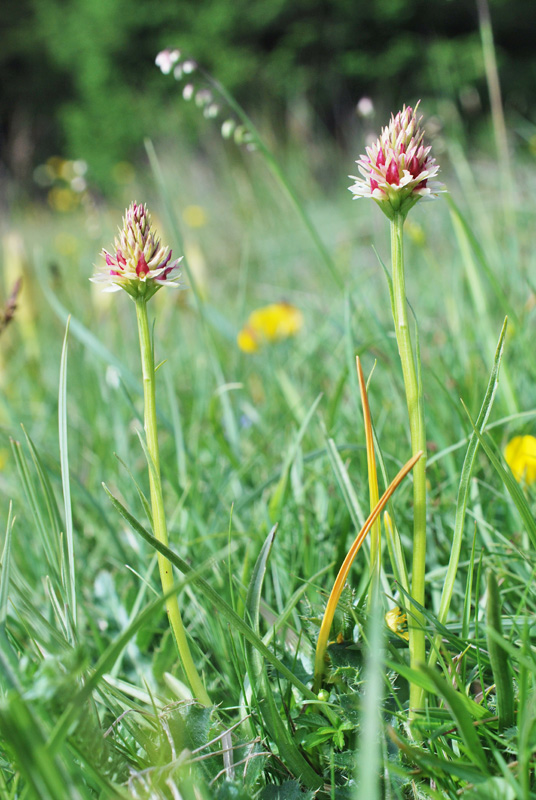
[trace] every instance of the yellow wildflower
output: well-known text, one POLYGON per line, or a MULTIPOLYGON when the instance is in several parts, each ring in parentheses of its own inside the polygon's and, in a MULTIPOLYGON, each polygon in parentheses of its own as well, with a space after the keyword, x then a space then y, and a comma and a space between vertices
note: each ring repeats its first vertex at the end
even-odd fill
POLYGON ((409 635, 407 629, 407 615, 401 611, 400 607, 396 606, 389 610, 385 615, 385 621, 390 630, 397 635, 407 641, 409 640, 409 635))
POLYGON ((187 226, 191 228, 200 228, 206 225, 207 221, 207 216, 203 207, 198 205, 188 205, 183 212, 183 219, 187 226))
POLYGON ((296 334, 303 327, 303 316, 300 310, 288 303, 280 302, 259 308, 251 313, 246 324, 237 337, 238 346, 244 352, 249 353, 258 351, 263 344, 280 341, 296 334))
POLYGON ((258 352, 259 348, 259 343, 255 331, 249 327, 245 327, 237 334, 237 342, 239 347, 243 352, 248 353, 258 352))
POLYGON ((518 482, 524 481, 528 484, 533 484, 536 480, 536 437, 529 435, 517 436, 511 439, 506 446, 504 452, 504 457, 514 476, 518 482))

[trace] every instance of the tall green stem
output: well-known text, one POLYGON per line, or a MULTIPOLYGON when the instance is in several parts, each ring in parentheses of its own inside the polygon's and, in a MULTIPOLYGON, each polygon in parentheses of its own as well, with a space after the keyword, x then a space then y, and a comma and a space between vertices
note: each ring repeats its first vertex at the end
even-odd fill
MULTIPOLYGON (((140 296, 135 299, 139 334, 144 394, 144 423, 148 453, 152 462, 149 466, 150 494, 155 538, 167 546, 168 538, 161 483, 155 392, 155 372, 153 351, 147 313, 147 301, 145 297, 140 296)), ((193 661, 188 642, 176 595, 172 594, 165 603, 170 624, 186 676, 195 698, 207 706, 212 704, 193 661)), ((172 588, 174 583, 172 566, 167 558, 158 553, 158 563, 163 592, 167 594, 172 588)))
MULTIPOLYGON (((413 600, 424 607, 425 594, 426 516, 426 440, 422 388, 419 383, 408 321, 404 266, 403 235, 404 216, 397 212, 391 222, 392 277, 393 287, 393 309, 396 335, 403 374, 410 426, 412 456, 422 449, 424 455, 415 466, 413 473, 414 527, 413 540, 413 559, 411 592, 413 600)), ((409 646, 411 667, 416 668, 418 664, 425 662, 425 640, 423 615, 416 606, 411 606, 412 620, 409 626, 409 646)), ((410 687, 410 717, 414 716, 424 705, 424 689, 412 683, 410 687)))

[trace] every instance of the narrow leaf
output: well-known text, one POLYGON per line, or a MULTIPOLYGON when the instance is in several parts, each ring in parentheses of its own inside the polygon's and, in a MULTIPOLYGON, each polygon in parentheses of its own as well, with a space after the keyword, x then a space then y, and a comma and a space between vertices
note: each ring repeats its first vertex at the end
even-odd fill
POLYGON ((275 521, 279 518, 288 482, 289 472, 311 420, 322 398, 322 393, 317 397, 303 420, 301 425, 293 441, 289 447, 286 454, 280 478, 269 504, 269 508, 270 518, 275 521))
POLYGON ((361 546, 373 524, 381 513, 390 498, 404 478, 422 456, 421 450, 405 464, 391 483, 361 529, 348 552, 340 569, 329 597, 324 614, 317 642, 314 671, 315 671, 314 690, 319 691, 324 669, 324 659, 334 614, 351 566, 361 546))
POLYGON ((11 538, 14 521, 12 503, 10 500, 5 537, 1 560, 0 591, 0 627, 5 628, 7 616, 7 609, 9 589, 10 564, 11 544, 11 538))
POLYGON ((60 458, 65 515, 65 536, 67 555, 67 563, 66 588, 67 596, 74 627, 76 627, 77 612, 76 607, 76 582, 74 552, 74 540, 69 470, 67 424, 66 390, 67 378, 67 346, 70 320, 69 316, 66 326, 61 358, 59 387, 58 414, 60 458))
POLYGON ((518 483, 514 477, 510 469, 505 469, 501 462, 501 456, 497 448, 490 439, 488 442, 477 429, 472 421, 468 411, 464 404, 463 404, 474 431, 483 449, 496 471, 511 497, 516 507, 525 526, 532 544, 536 549, 536 520, 533 515, 525 497, 518 483))
POLYGON ((223 599, 216 589, 215 589, 171 549, 160 542, 145 529, 104 485, 105 490, 115 508, 137 534, 163 555, 180 571, 189 577, 192 583, 197 586, 216 608, 233 626, 248 641, 291 683, 299 690, 306 699, 317 701, 317 696, 290 671, 269 649, 250 627, 223 599))
MULTIPOLYGON (((359 357, 357 355, 356 362, 363 412, 366 446, 369 493, 370 511, 374 509, 379 501, 379 493, 375 454, 374 449, 374 441, 371 415, 366 385, 359 357)), ((370 597, 372 597, 375 585, 378 583, 381 570, 381 523, 379 515, 371 527, 370 567, 372 583, 370 597)))
POLYGON ((436 671, 422 664, 421 669, 433 683, 436 691, 448 705, 466 746, 468 753, 475 764, 486 774, 488 770, 487 759, 471 716, 461 695, 454 689, 452 685, 439 676, 436 671))
MULTIPOLYGON (((454 531, 448 568, 444 583, 437 617, 440 623, 445 624, 448 615, 459 563, 471 477, 479 444, 479 439, 476 429, 470 437, 462 469, 458 491, 454 531)), ((483 432, 490 414, 498 385, 499 369, 503 353, 507 324, 505 318, 496 350, 494 361, 483 402, 476 423, 479 434, 483 432)), ((429 662, 431 666, 435 661, 441 638, 437 636, 431 649, 429 662)))
MULTIPOLYGON (((260 700, 260 706, 266 725, 280 752, 284 754, 286 763, 295 776, 300 778, 309 788, 316 789, 322 785, 322 779, 313 769, 300 752, 284 724, 276 705, 261 654, 251 643, 247 650, 250 666, 251 677, 255 682, 257 696, 260 700)), ((248 589, 246 600, 246 612, 252 629, 256 635, 260 637, 259 622, 259 613, 262 589, 268 560, 276 532, 276 526, 274 526, 266 539, 256 562, 248 589)))
POLYGON ((501 619, 501 604, 499 588, 495 574, 490 570, 488 574, 487 585, 487 597, 486 618, 488 635, 487 640, 489 656, 496 690, 498 722, 500 731, 514 726, 514 681, 509 667, 507 654, 496 640, 503 637, 501 619), (489 631, 494 631, 497 636, 491 636, 489 631))

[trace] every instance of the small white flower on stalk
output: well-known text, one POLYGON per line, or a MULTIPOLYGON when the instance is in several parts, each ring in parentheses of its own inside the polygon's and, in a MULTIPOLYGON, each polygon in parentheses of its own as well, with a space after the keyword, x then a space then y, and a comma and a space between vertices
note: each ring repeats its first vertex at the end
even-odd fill
POLYGON ((416 118, 418 103, 415 109, 404 106, 402 111, 391 117, 389 125, 383 128, 379 139, 366 150, 366 154, 361 156, 357 162, 361 176, 349 176, 357 182, 349 188, 355 198, 369 197, 375 200, 387 216, 392 220, 396 213, 404 217, 417 201, 423 197, 434 198, 440 192, 445 191, 443 185, 432 180, 439 173, 439 167, 430 153, 431 146, 423 144, 424 131, 419 127, 422 117, 416 118))
POLYGON ((358 102, 356 108, 358 115, 365 118, 373 117, 375 111, 373 101, 368 96, 363 96, 358 102))
POLYGON ((183 94, 183 98, 188 101, 193 97, 194 93, 194 88, 193 84, 189 83, 184 86, 182 94, 183 94))
POLYGON ((151 227, 151 218, 146 206, 134 202, 126 211, 122 227, 114 242, 114 249, 112 253, 103 249, 101 255, 105 261, 105 266, 101 267, 91 279, 94 283, 105 283, 104 291, 112 292, 123 289, 134 298, 142 296, 148 300, 163 286, 179 287, 177 280, 180 276, 179 265, 182 258, 171 260, 172 252, 169 247, 162 246, 151 227))
POLYGON ((169 74, 180 57, 180 51, 176 49, 172 50, 168 48, 158 53, 155 59, 155 63, 165 75, 169 74))

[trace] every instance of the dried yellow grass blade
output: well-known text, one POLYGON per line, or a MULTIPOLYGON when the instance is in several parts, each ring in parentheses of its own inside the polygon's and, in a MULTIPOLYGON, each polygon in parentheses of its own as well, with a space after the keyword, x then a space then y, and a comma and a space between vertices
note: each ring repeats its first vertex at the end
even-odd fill
POLYGON ((389 500, 404 478, 411 470, 424 453, 419 450, 401 469, 395 477, 369 516, 350 548, 339 571, 327 603, 318 638, 315 657, 314 678, 313 691, 318 692, 320 688, 324 667, 324 658, 334 614, 351 566, 361 546, 372 526, 383 510, 389 500))
MULTIPOLYGON (((363 412, 365 433, 368 477, 370 507, 371 513, 379 501, 379 494, 371 415, 366 385, 360 360, 357 355, 356 362, 363 412)), ((371 536, 371 566, 372 586, 378 585, 381 566, 381 526, 379 516, 372 525, 371 536)))

